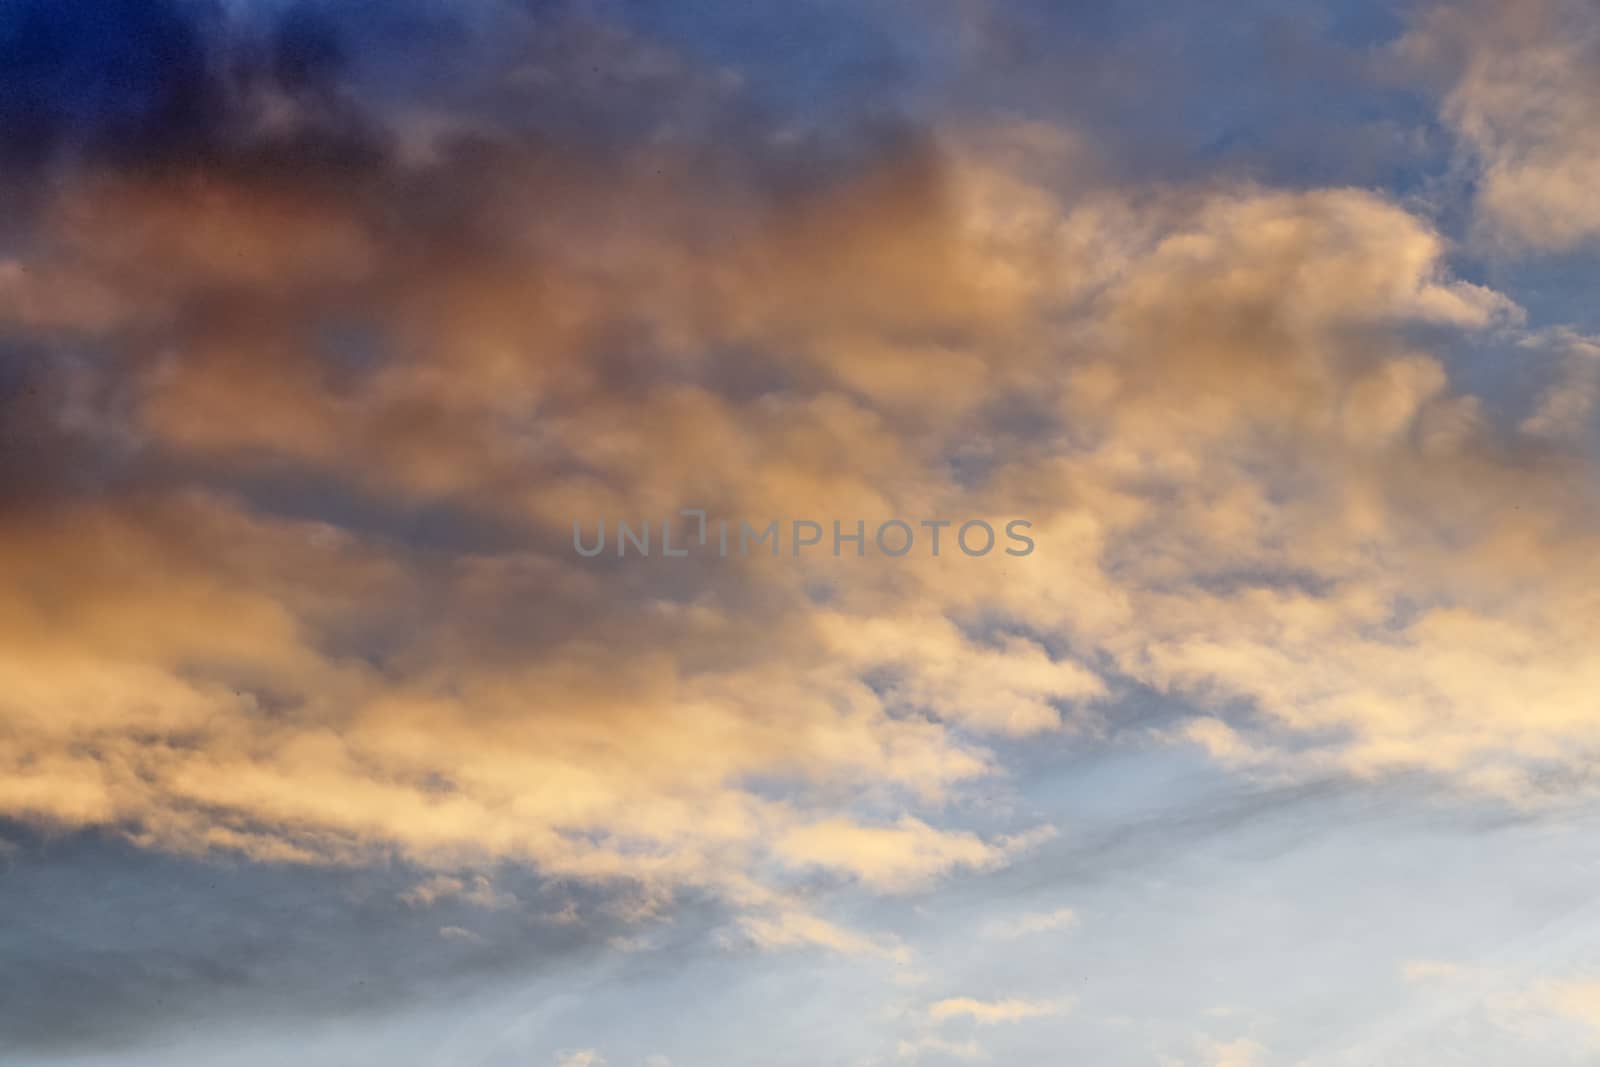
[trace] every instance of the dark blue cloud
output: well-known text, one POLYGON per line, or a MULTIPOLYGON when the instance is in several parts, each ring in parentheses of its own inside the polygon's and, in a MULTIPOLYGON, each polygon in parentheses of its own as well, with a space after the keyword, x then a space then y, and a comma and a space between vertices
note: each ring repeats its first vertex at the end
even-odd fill
POLYGON ((272 46, 273 72, 280 84, 292 90, 329 91, 335 86, 349 59, 347 45, 337 24, 322 10, 307 3, 290 8, 282 17, 275 31, 272 46))
POLYGON ((116 148, 152 152, 180 150, 202 139, 217 117, 220 98, 207 56, 206 25, 215 16, 211 8, 168 0, 98 0, 82 3, 59 3, 52 0, 17 0, 0 7, 0 147, 11 161, 35 162, 63 148, 116 148))

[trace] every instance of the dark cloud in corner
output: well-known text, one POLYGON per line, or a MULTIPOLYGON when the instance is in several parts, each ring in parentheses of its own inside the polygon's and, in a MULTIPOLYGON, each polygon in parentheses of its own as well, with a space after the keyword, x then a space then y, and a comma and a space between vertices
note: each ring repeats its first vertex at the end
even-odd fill
POLYGON ((66 4, 40 0, 21 0, 0 9, 0 170, 17 180, 80 167, 115 170, 259 165, 276 160, 282 168, 323 168, 379 159, 379 137, 342 86, 351 52, 342 28, 318 8, 298 4, 258 23, 201 0, 103 0, 66 4))
POLYGON ((164 0, 97 0, 91 3, 56 3, 51 0, 19 0, 0 11, 0 145, 9 163, 39 164, 64 151, 158 155, 192 150, 204 141, 218 119, 221 93, 208 53, 207 37, 215 31, 216 8, 164 0))

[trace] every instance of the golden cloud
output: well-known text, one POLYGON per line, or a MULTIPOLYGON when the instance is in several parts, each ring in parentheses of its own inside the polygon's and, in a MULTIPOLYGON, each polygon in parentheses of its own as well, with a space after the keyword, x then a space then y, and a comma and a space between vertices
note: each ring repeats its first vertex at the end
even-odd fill
POLYGON ((234 848, 266 861, 339 861, 395 850, 445 871, 506 857, 561 877, 712 888, 743 908, 751 941, 895 954, 806 912, 791 887, 819 872, 890 891, 1001 863, 1047 831, 1029 824, 997 837, 942 823, 951 792, 1001 767, 990 745, 1056 731, 1117 732, 1119 697, 1137 684, 1184 696, 1201 714, 1180 735, 1230 762, 1284 773, 1428 768, 1450 779, 1524 797, 1554 768, 1576 774, 1594 741, 1594 518, 1581 454, 1543 431, 1561 412, 1501 427, 1454 378, 1446 338, 1514 330, 1520 313, 1505 297, 1450 276, 1445 241, 1402 206, 1363 191, 1161 187, 1116 191, 1077 171, 1081 146, 1024 128, 894 138, 823 180, 789 189, 665 144, 585 155, 478 131, 304 181, 224 166, 84 177, 42 213, 38 258, 0 271, 0 315, 43 347, 42 391, 17 397, 42 443, 71 440, 75 463, 6 498, 0 565, 0 813, 73 825, 111 825, 162 848, 234 848), (1041 548, 1027 560, 762 558, 584 562, 566 541, 573 520, 668 515, 685 506, 752 518, 1027 517, 1041 548))

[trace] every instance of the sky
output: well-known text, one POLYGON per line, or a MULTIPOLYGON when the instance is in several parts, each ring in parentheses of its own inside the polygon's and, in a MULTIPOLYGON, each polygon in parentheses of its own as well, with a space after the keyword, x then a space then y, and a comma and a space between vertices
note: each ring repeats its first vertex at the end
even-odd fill
POLYGON ((1577 1067, 1600 1059, 1600 492, 1600 122, 1600 11, 1588 0, 1074 0, 679 0, 0 0, 0 1061, 11 1067, 949 1067, 1577 1067))

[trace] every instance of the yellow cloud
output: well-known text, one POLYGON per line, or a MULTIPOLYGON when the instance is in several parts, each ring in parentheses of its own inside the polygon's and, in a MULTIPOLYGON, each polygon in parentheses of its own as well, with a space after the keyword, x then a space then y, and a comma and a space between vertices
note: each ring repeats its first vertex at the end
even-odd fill
POLYGON ((357 189, 196 173, 187 187, 127 176, 62 191, 46 213, 48 262, 0 269, 0 317, 49 339, 90 336, 117 355, 90 366, 62 355, 25 423, 83 450, 83 472, 17 472, 19 506, 0 513, 0 713, 0 812, 39 821, 120 827, 152 847, 240 850, 266 862, 344 862, 396 852, 449 874, 504 858, 661 897, 684 885, 709 888, 746 911, 751 942, 893 954, 806 912, 785 891, 819 869, 889 892, 1004 863, 1035 841, 1026 827, 990 838, 938 824, 950 794, 1001 769, 996 739, 1111 734, 1127 682, 1173 693, 1198 706, 1181 737, 1246 770, 1370 774, 1415 767, 1524 799, 1595 743, 1594 527, 1583 499, 1585 461, 1554 428, 1572 407, 1548 401, 1523 436, 1490 420, 1413 327, 1482 332, 1515 325, 1520 311, 1498 294, 1450 276, 1443 238, 1396 203, 1362 191, 1162 187, 1122 192, 1070 177, 1083 146, 1025 127, 940 131, 804 190, 706 194, 692 158, 532 160, 489 137, 472 167, 447 149, 394 164, 399 187, 456 206, 458 227, 410 232, 357 189), (1018 516, 1032 520, 1039 551, 1025 560, 776 558, 582 562, 568 550, 572 519, 662 516, 699 506, 733 518, 1018 516))

